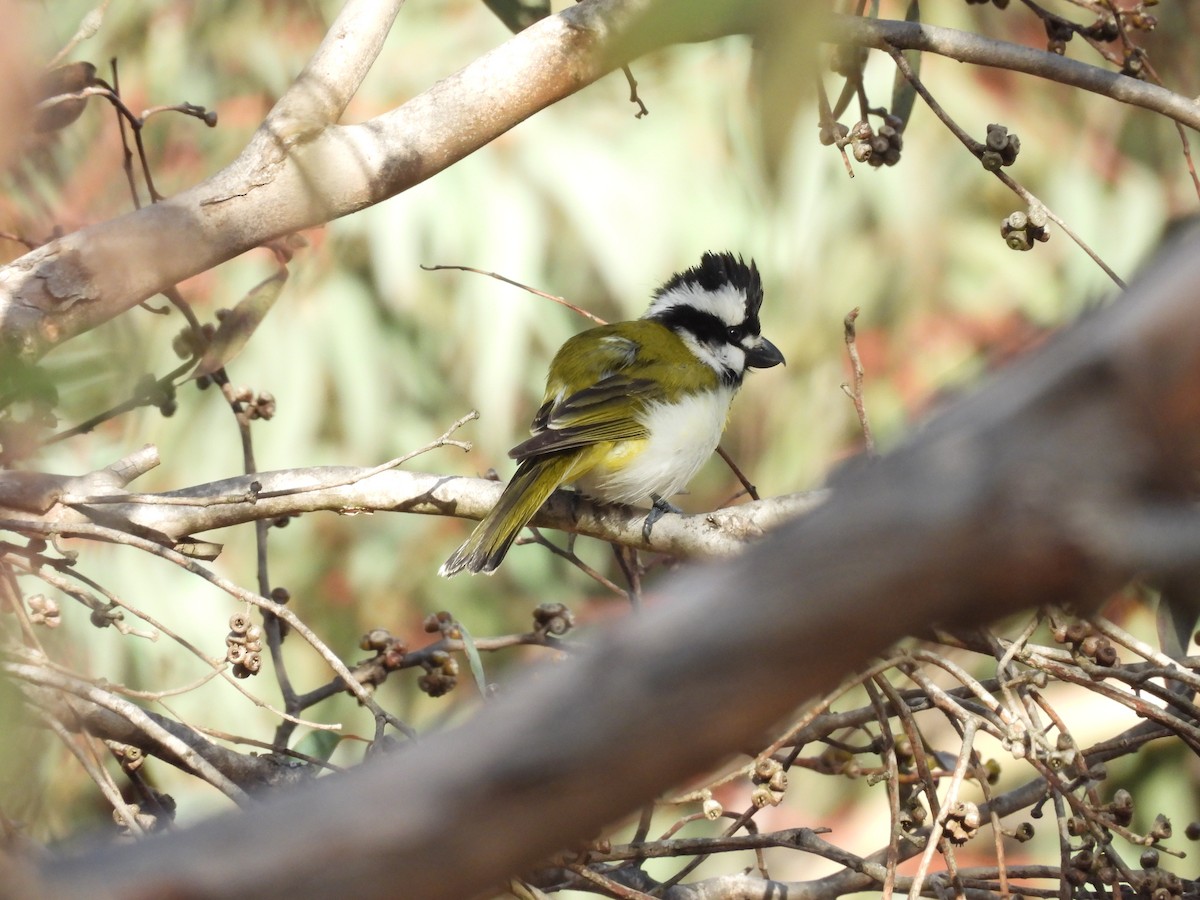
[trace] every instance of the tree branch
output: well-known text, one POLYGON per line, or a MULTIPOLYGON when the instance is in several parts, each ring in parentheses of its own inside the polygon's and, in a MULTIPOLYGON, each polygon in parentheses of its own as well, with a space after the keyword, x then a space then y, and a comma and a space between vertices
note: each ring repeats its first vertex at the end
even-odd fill
MULTIPOLYGON (((204 746, 205 753, 193 745, 197 742, 187 740, 166 727, 166 722, 160 718, 152 718, 149 713, 129 701, 87 682, 33 663, 19 662, 2 662, 0 671, 17 682, 54 690, 77 697, 89 704, 124 719, 142 735, 142 740, 150 740, 167 760, 210 783, 238 803, 246 802, 248 798, 244 790, 227 778, 209 758, 217 748, 211 745, 204 746)), ((228 753, 222 753, 219 758, 228 762, 228 753)))
POLYGON ((1200 102, 1156 85, 1047 51, 989 38, 974 33, 912 22, 849 16, 832 16, 827 38, 833 42, 869 46, 878 49, 921 50, 966 63, 1021 72, 1102 95, 1120 102, 1154 111, 1196 130, 1200 130, 1200 102))
POLYGON ((0 663, 0 669, 17 684, 30 703, 54 713, 57 719, 69 728, 84 731, 99 738, 132 745, 186 772, 196 774, 196 759, 203 760, 232 785, 247 792, 283 786, 294 786, 311 777, 312 769, 269 755, 240 753, 210 741, 196 731, 171 719, 122 701, 105 707, 95 702, 95 696, 110 696, 102 689, 33 662, 0 663), (129 708, 136 709, 141 721, 135 721, 121 712, 129 708), (146 721, 154 724, 150 729, 142 727, 146 721), (173 740, 161 740, 164 734, 173 740), (94 694, 90 700, 84 693, 94 694))
MULTIPOLYGON (((30 360, 184 280, 270 240, 363 209, 414 186, 480 148, 524 120, 643 53, 670 43, 711 39, 760 27, 768 4, 705 2, 702 16, 648 0, 587 0, 537 23, 402 106, 360 125, 332 125, 366 71, 398 3, 378 4, 357 0, 349 4, 308 66, 232 164, 203 183, 162 202, 53 240, 0 269, 0 345, 30 360), (356 18, 371 24, 359 30, 351 26, 356 18)), ((1200 128, 1200 104, 1159 87, 1047 52, 952 30, 912 23, 852 17, 815 18, 829 41, 930 51, 963 61, 1027 72, 1157 111, 1193 128, 1200 128)))
MULTIPOLYGON (((76 478, 23 472, 0 473, 0 518, 11 508, 18 514, 34 512, 66 531, 72 524, 95 523, 133 533, 151 532, 176 541, 212 529, 318 511, 391 511, 481 519, 496 503, 504 485, 496 481, 398 470, 376 471, 351 467, 315 467, 242 476, 159 494, 130 494, 101 481, 96 472, 76 478)), ((531 524, 679 557, 728 556, 738 551, 746 542, 820 503, 823 492, 798 493, 692 515, 663 517, 647 542, 642 533, 646 510, 597 502, 568 491, 558 491, 534 518, 531 524)))
POLYGON ((404 0, 347 0, 320 45, 299 75, 269 113, 263 128, 276 133, 302 134, 305 130, 315 132, 337 121, 361 85, 379 53, 404 0))
MULTIPOLYGON (((358 43, 342 45, 333 31, 305 72, 256 133, 237 160, 201 184, 164 201, 53 240, 0 269, 0 345, 29 361, 183 280, 275 238, 343 216, 393 196, 447 168, 537 112, 574 93, 625 62, 635 46, 642 53, 656 45, 652 35, 630 43, 630 33, 652 0, 586 0, 534 25, 400 107, 360 125, 329 125, 366 69, 348 63, 349 49, 376 50, 385 14, 394 14, 395 2, 382 5, 358 43)), ((353 36, 344 14, 334 26, 353 36)), ((372 8, 375 4, 357 1, 350 6, 372 8)))
POLYGON ((1200 462, 1200 242, 1194 236, 1112 306, 1096 312, 946 411, 891 454, 845 472, 828 500, 812 513, 770 535, 732 563, 694 567, 665 590, 663 601, 596 634, 593 643, 548 676, 535 672, 455 730, 433 735, 396 757, 317 784, 233 818, 224 816, 154 843, 56 863, 44 872, 48 892, 60 897, 137 896, 139 886, 196 897, 227 896, 251 888, 262 898, 306 894, 388 896, 397 890, 431 900, 472 896, 591 833, 754 741, 798 703, 826 690, 897 638, 935 623, 982 623, 1032 605, 1070 602, 1087 609, 1143 565, 1135 556, 1110 561, 1111 533, 1097 543, 1093 522, 1122 523, 1148 506, 1193 510, 1191 476, 1200 462))

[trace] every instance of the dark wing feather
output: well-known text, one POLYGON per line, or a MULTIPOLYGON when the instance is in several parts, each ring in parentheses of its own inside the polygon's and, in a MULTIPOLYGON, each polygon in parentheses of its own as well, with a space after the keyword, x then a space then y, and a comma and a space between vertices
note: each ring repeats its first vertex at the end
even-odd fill
POLYGON ((543 404, 535 416, 531 428, 532 436, 509 452, 510 457, 520 460, 565 450, 576 449, 600 442, 641 438, 647 436, 639 414, 649 403, 662 398, 661 375, 654 377, 653 367, 664 365, 664 360, 652 361, 639 358, 642 331, 664 327, 656 323, 638 322, 614 326, 603 326, 570 339, 560 350, 551 370, 590 373, 591 386, 568 394, 563 383, 552 378, 547 387, 543 404))
POLYGON ((508 452, 511 458, 522 460, 534 456, 591 445, 598 442, 642 438, 648 434, 636 415, 651 401, 663 395, 661 389, 655 382, 644 379, 633 379, 619 374, 609 376, 591 387, 567 396, 558 402, 545 404, 535 419, 535 425, 540 426, 531 437, 508 452))

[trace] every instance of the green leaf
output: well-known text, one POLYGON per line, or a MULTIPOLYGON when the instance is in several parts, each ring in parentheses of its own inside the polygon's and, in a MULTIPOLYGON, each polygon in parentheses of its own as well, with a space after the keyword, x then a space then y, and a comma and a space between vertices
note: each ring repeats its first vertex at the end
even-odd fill
POLYGON ((239 353, 275 303, 288 276, 287 270, 281 266, 276 273, 255 287, 231 310, 222 318, 210 345, 193 373, 193 378, 209 375, 223 367, 239 353))
POLYGON ((308 733, 299 740, 294 748, 298 752, 326 763, 343 739, 343 737, 331 731, 316 730, 308 733))
POLYGON ((488 696, 486 680, 483 668, 482 660, 471 636, 461 622, 456 622, 461 633, 465 652, 469 666, 481 696, 486 699, 488 696))
MULTIPOLYGON (((909 120, 915 103, 916 90, 898 68, 895 74, 890 111, 901 122, 900 129, 902 130, 909 120)), ((906 22, 920 23, 919 0, 910 0, 905 17, 906 22)), ((905 57, 915 74, 919 75, 921 58, 920 52, 915 50, 903 51, 905 57)))

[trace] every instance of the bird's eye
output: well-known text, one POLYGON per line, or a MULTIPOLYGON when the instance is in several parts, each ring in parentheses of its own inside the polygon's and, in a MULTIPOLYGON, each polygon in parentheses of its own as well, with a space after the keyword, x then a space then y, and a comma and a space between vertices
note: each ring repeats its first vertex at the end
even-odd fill
POLYGON ((741 338, 741 331, 740 327, 734 326, 727 327, 726 335, 730 342, 737 343, 741 338))

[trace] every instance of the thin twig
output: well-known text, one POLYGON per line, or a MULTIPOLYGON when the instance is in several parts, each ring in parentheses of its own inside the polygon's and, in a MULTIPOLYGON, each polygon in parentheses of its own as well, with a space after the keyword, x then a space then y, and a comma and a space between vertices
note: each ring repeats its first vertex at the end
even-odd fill
POLYGON ((879 692, 872 680, 867 679, 862 682, 880 727, 880 755, 884 761, 886 785, 888 797, 890 822, 886 864, 886 876, 882 887, 881 900, 891 900, 899 860, 900 816, 899 781, 898 762, 893 733, 879 692))
POLYGON ((977 724, 977 720, 972 718, 967 721, 964 727, 961 748, 956 766, 947 790, 946 798, 934 822, 933 828, 929 836, 909 893, 909 900, 915 900, 920 897, 923 882, 933 855, 940 841, 949 814, 957 800, 958 792, 966 772, 972 751, 977 724))
POLYGON ((377 717, 384 716, 391 725, 410 737, 415 736, 413 731, 399 719, 382 709, 373 697, 354 676, 338 656, 313 632, 309 626, 289 609, 255 592, 246 589, 171 548, 163 546, 141 536, 98 525, 80 523, 76 524, 54 523, 31 519, 1 518, 0 528, 46 536, 80 537, 131 546, 162 558, 189 572, 202 578, 230 596, 269 611, 283 619, 311 645, 343 682, 344 689, 348 690, 377 717))
POLYGON ((847 140, 839 134, 835 114, 831 109, 823 81, 818 75, 816 81, 818 104, 819 124, 839 150, 848 176, 854 178, 855 174, 845 149, 847 140))
POLYGON ((247 794, 193 748, 158 724, 141 708, 83 680, 51 672, 41 665, 27 663, 5 662, 0 664, 0 669, 15 679, 72 694, 122 717, 149 737, 167 748, 193 773, 215 787, 238 804, 245 804, 249 799, 247 794))
POLYGON ((844 339, 852 370, 852 385, 843 384, 842 388, 852 400, 862 429, 866 452, 870 456, 876 455, 875 444, 866 409, 863 393, 864 371, 856 344, 856 320, 860 312, 860 307, 855 307, 844 317, 844 339))
POLYGON ((639 119, 649 115, 648 109, 640 97, 638 90, 638 83, 634 77, 630 68, 628 65, 623 65, 621 69, 626 78, 630 91, 630 102, 634 103, 640 108, 635 114, 635 118, 639 119))
MULTIPOLYGON (((453 422, 441 436, 421 447, 368 469, 356 473, 352 476, 329 483, 324 483, 298 487, 285 490, 260 492, 256 495, 256 499, 267 499, 275 497, 290 496, 312 491, 335 488, 357 483, 382 472, 397 468, 416 457, 445 446, 456 447, 468 453, 473 447, 471 442, 452 439, 450 436, 468 422, 478 419, 478 411, 472 410, 453 422)), ((237 499, 230 502, 242 502, 237 499)))
POLYGON ((608 324, 605 320, 571 303, 564 298, 541 291, 537 289, 494 272, 485 271, 474 267, 455 265, 422 265, 421 268, 428 271, 456 270, 483 275, 522 289, 533 294, 560 304, 599 325, 608 324))
POLYGON ((720 457, 730 469, 741 484, 745 492, 751 499, 756 501, 760 499, 755 485, 749 481, 747 477, 729 454, 722 446, 718 445, 716 451, 720 457))
MULTIPOLYGON (((909 64, 900 49, 890 44, 887 48, 897 67, 935 114, 960 141, 977 157, 982 153, 982 145, 963 130, 936 101, 909 64)), ((1029 207, 1044 210, 1047 216, 1058 225, 1068 237, 1072 240, 1124 291, 1127 287, 1126 283, 1100 258, 1098 254, 1057 215, 1046 205, 1002 170, 996 170, 992 174, 1027 203, 1029 207)))

